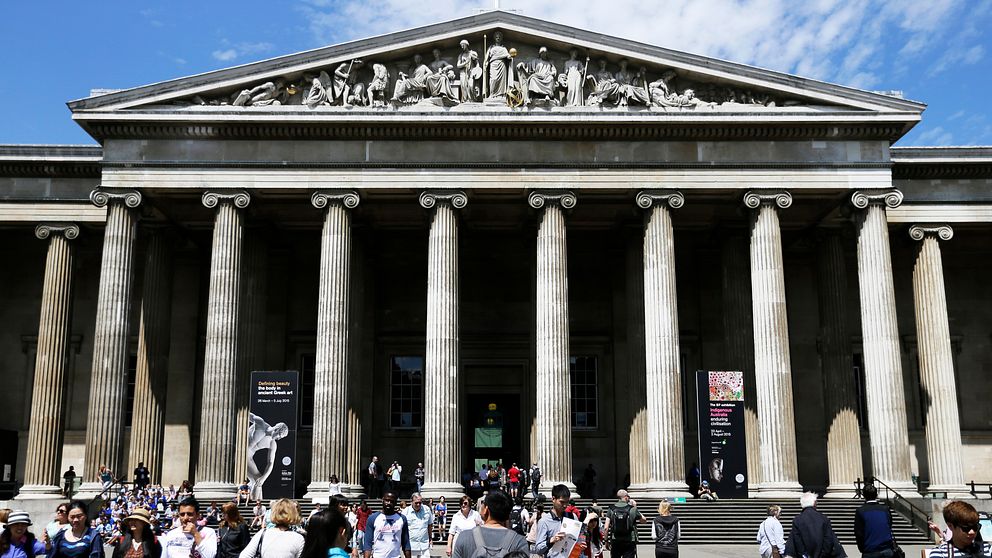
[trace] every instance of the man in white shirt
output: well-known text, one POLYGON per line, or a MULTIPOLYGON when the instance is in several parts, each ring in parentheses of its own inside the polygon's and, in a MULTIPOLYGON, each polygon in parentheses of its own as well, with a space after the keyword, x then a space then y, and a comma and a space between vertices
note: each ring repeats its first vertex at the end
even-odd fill
POLYGON ((418 493, 414 493, 411 497, 411 505, 402 511, 407 520, 411 548, 412 558, 430 558, 432 536, 433 512, 427 507, 422 505, 422 496, 418 493))
POLYGON ((382 511, 373 513, 367 520, 362 550, 365 558, 411 558, 411 552, 410 535, 406 517, 396 511, 397 495, 392 492, 386 492, 382 498, 382 511))
POLYGON ((206 527, 199 528, 197 523, 200 518, 198 502, 192 498, 188 498, 180 502, 178 509, 179 526, 166 533, 160 540, 163 550, 163 558, 215 558, 217 550, 217 534, 212 528, 206 527))

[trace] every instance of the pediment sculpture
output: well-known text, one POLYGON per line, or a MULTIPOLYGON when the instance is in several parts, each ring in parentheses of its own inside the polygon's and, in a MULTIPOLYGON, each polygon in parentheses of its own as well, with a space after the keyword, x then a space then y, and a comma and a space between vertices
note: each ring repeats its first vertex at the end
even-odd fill
POLYGON ((481 50, 472 49, 473 41, 466 38, 459 41, 457 50, 438 45, 431 49, 429 63, 421 53, 408 50, 393 57, 386 55, 367 62, 359 58, 341 62, 312 73, 290 75, 219 95, 199 95, 186 99, 182 104, 251 107, 302 105, 314 109, 322 107, 362 107, 397 110, 423 104, 444 107, 478 104, 494 107, 547 109, 588 107, 600 110, 703 110, 721 105, 750 110, 766 107, 799 105, 802 101, 773 92, 742 89, 731 84, 683 76, 675 69, 585 53, 576 47, 567 48, 567 52, 553 51, 542 45, 506 45, 502 31, 495 31, 491 42, 483 34, 481 50))

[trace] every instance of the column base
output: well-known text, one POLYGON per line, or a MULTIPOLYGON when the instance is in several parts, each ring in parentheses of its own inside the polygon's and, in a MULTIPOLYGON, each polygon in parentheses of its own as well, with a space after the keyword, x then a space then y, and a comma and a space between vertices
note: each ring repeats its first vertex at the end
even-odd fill
POLYGON ((570 481, 550 481, 552 480, 542 481, 539 486, 539 493, 544 494, 550 499, 552 488, 556 485, 561 484, 565 485, 574 496, 577 496, 577 487, 570 481))
POLYGON ((975 497, 971 492, 969 487, 962 484, 944 484, 942 485, 930 485, 927 489, 927 497, 931 497, 930 494, 937 493, 944 497, 937 499, 945 499, 949 500, 958 499, 974 499, 975 497))
POLYGON ((430 482, 424 484, 422 488, 422 496, 425 498, 438 498, 443 495, 447 500, 458 499, 465 494, 465 489, 460 483, 452 482, 430 482))
POLYGON ((74 498, 83 499, 93 499, 103 494, 104 499, 107 499, 107 496, 114 491, 114 487, 104 495, 104 487, 102 483, 98 482, 83 482, 74 495, 74 498))
MULTIPOLYGON (((327 482, 320 482, 318 483, 312 483, 308 486, 307 492, 302 498, 311 500, 311 503, 318 503, 325 505, 329 503, 330 494, 327 482)), ((359 485, 350 485, 341 483, 339 486, 342 495, 349 498, 354 498, 364 496, 364 489, 359 485)))
POLYGON ((661 481, 639 484, 634 484, 628 487, 627 490, 630 496, 636 498, 691 498, 692 495, 687 484, 679 481, 661 481))
MULTIPOLYGON (((905 497, 920 497, 917 486, 911 481, 889 481, 885 479, 879 479, 887 485, 890 489, 895 491, 905 497)), ((878 488, 880 498, 884 497, 886 491, 885 487, 880 484, 875 486, 878 488)))
POLYGON ((237 488, 233 483, 221 482, 212 482, 206 481, 196 483, 193 488, 193 492, 194 496, 199 502, 204 503, 211 500, 234 500, 237 493, 237 488))
POLYGON ((851 499, 858 498, 852 483, 850 484, 831 485, 827 486, 826 491, 823 497, 831 499, 851 499))
POLYGON ((64 499, 62 495, 63 493, 61 487, 53 485, 24 485, 19 489, 18 494, 14 499, 21 500, 64 499))
POLYGON ((777 482, 764 482, 755 487, 756 496, 760 498, 799 498, 803 492, 802 486, 798 482, 782 481, 777 482))

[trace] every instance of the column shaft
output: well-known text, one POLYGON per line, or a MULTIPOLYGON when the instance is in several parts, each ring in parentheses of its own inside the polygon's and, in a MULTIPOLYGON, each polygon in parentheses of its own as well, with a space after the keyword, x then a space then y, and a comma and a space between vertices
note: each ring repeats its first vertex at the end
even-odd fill
POLYGON ((962 453, 962 447, 952 350, 951 346, 941 252, 937 234, 943 239, 950 239, 952 232, 949 226, 926 229, 911 227, 911 235, 922 237, 913 272, 913 285, 921 383, 929 400, 924 403, 926 437, 930 490, 966 493, 962 453))
POLYGON ((243 253, 239 329, 239 360, 237 376, 237 413, 235 461, 235 481, 240 481, 247 476, 247 448, 248 440, 250 380, 252 371, 264 369, 266 342, 266 309, 268 277, 268 243, 266 231, 254 230, 245 234, 243 253))
POLYGON ((130 472, 142 461, 150 470, 153 484, 160 482, 163 458, 164 424, 165 403, 167 392, 168 358, 170 345, 172 274, 170 250, 167 237, 159 230, 150 235, 146 253, 140 307, 139 340, 128 464, 130 472))
POLYGON ((571 486, 572 468, 571 457, 569 340, 566 230, 564 211, 557 204, 550 204, 543 209, 537 237, 537 248, 536 399, 537 447, 538 459, 543 475, 542 485, 549 487, 560 482, 571 486))
POLYGON ((756 385, 762 484, 757 487, 761 491, 799 490, 791 376, 791 366, 780 227, 777 209, 768 201, 762 201, 754 213, 752 221, 751 252, 751 275, 756 385))
MULTIPOLYGON (((896 489, 914 490, 911 474, 901 357, 896 318, 896 309, 888 230, 885 209, 882 204, 864 201, 864 210, 858 215, 858 267, 868 420, 870 433, 874 476, 896 489)), ((855 205, 859 194, 854 194, 855 205)))
POLYGON ((106 466, 119 475, 120 471, 127 383, 128 340, 133 268, 133 252, 138 216, 126 202, 115 198, 107 203, 108 210, 104 238, 94 337, 94 348, 85 442, 84 477, 87 482, 84 486, 84 492, 98 490, 99 466, 106 466))
POLYGON ((237 415, 236 409, 239 319, 241 288, 241 270, 243 225, 241 212, 229 198, 214 202, 216 210, 212 247, 203 385, 201 403, 199 449, 196 471, 196 493, 227 495, 234 492, 234 457, 237 415))
POLYGON ((840 236, 836 234, 828 234, 819 245, 817 262, 819 283, 818 290, 821 336, 821 360, 827 433, 827 458, 829 481, 828 492, 853 493, 855 481, 863 476, 860 430, 857 413, 858 399, 854 378, 850 335, 848 331, 847 295, 848 289, 844 252, 840 236))
POLYGON ((424 457, 426 492, 458 491, 460 476, 461 438, 458 414, 459 388, 459 316, 458 261, 458 226, 455 208, 448 201, 438 201, 434 208, 429 235, 425 388, 426 400, 434 403, 434 410, 425 414, 425 444, 424 457))
POLYGON ((68 347, 71 325, 73 250, 71 240, 79 234, 76 225, 57 228, 41 225, 35 230, 38 238, 49 238, 45 268, 32 399, 24 484, 20 491, 22 497, 28 494, 46 494, 56 497, 60 492, 59 481, 64 427, 65 397, 67 383, 68 347))
POLYGON ((350 212, 341 202, 330 202, 326 207, 321 239, 321 260, 317 324, 317 347, 315 365, 313 452, 310 493, 325 492, 331 474, 343 480, 349 462, 348 447, 348 373, 351 252, 352 246, 350 212))
POLYGON ((687 492, 688 488, 684 481, 685 471, 683 437, 679 335, 674 250, 674 233, 668 208, 662 203, 655 203, 646 219, 644 242, 644 299, 648 444, 651 489, 687 492))

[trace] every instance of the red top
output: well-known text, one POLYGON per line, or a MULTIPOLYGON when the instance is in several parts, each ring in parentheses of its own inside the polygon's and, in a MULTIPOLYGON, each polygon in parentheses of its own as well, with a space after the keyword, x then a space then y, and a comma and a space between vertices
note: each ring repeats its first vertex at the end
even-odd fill
POLYGON ((366 523, 368 518, 372 512, 371 508, 365 509, 358 507, 356 513, 357 518, 356 529, 362 531, 366 531, 366 523))
POLYGON ((518 482, 519 478, 520 470, 516 466, 512 466, 508 471, 508 477, 510 482, 518 482))

